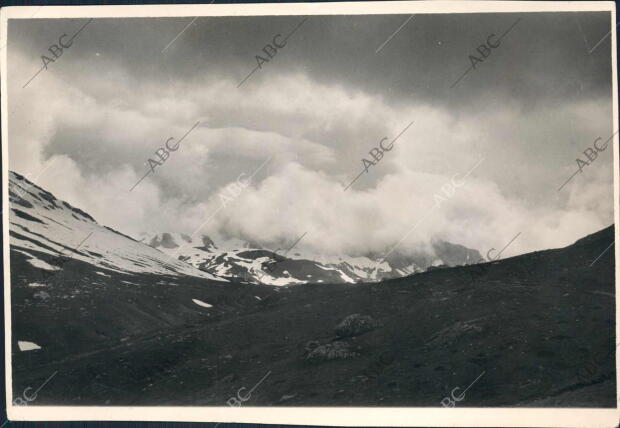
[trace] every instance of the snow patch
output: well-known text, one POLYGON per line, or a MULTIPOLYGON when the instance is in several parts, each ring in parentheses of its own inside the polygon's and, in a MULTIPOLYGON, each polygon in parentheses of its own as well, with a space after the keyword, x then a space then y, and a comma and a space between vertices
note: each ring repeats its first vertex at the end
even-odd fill
POLYGON ((27 351, 41 349, 41 347, 35 343, 27 341, 18 341, 18 346, 21 352, 22 351, 27 351))
POLYGON ((34 282, 29 284, 30 287, 43 287, 47 286, 47 284, 37 283, 38 282, 34 282))
POLYGON ((52 271, 56 271, 61 270, 61 269, 55 266, 49 264, 42 260, 33 257, 27 260, 30 264, 37 268, 52 271))
POLYGON ((210 308, 213 307, 213 306, 207 303, 197 299, 192 299, 193 302, 198 305, 206 308, 210 308))

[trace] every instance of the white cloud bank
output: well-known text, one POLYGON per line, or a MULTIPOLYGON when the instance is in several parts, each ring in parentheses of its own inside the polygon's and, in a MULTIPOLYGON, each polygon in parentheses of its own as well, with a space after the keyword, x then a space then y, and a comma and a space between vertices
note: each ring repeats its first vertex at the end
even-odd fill
POLYGON ((130 90, 135 83, 120 79, 113 95, 107 85, 89 85, 89 79, 72 86, 47 72, 43 90, 22 91, 16 87, 10 88, 10 168, 35 180, 41 186, 93 215, 99 222, 136 236, 142 230, 171 231, 243 238, 267 245, 293 241, 306 231, 302 245, 322 253, 379 254, 398 244, 399 250, 416 249, 437 237, 483 251, 502 247, 521 231, 520 237, 503 255, 566 245, 613 222, 612 146, 559 193, 556 188, 576 170, 575 159, 598 135, 606 139, 611 115, 608 104, 587 102, 546 110, 524 111, 501 101, 473 111, 455 112, 411 100, 410 105, 391 105, 389 100, 318 83, 298 73, 236 89, 236 81, 156 87, 147 83, 130 90), (415 123, 396 143, 392 150, 345 192, 343 188, 363 169, 362 160, 383 137, 394 138, 411 120, 415 123), (170 137, 180 138, 198 120, 202 121, 165 163, 130 192, 149 167, 144 163, 170 137), (223 209, 219 192, 244 173, 246 178, 267 160, 271 159, 236 199, 223 209), (450 197, 433 209, 436 197, 455 174, 465 175, 481 159, 485 159, 450 197))

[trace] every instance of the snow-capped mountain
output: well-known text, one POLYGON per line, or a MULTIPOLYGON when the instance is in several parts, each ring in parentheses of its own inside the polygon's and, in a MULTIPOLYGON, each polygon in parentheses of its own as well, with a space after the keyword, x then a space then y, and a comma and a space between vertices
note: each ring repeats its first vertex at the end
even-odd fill
MULTIPOLYGON (((199 269, 220 277, 241 279, 246 282, 273 285, 285 285, 305 283, 332 283, 355 282, 368 276, 348 275, 349 269, 338 266, 343 263, 330 264, 305 258, 298 253, 283 255, 284 251, 274 251, 253 247, 248 243, 238 240, 229 241, 216 245, 211 238, 205 235, 191 237, 185 234, 177 233, 141 233, 139 240, 173 257, 188 263, 199 269)), ((365 262, 368 268, 376 266, 367 258, 365 262)), ((361 271, 362 267, 356 266, 357 270, 361 271)))
POLYGON ((439 240, 433 243, 431 252, 406 256, 396 253, 392 254, 384 260, 374 256, 316 255, 296 249, 287 252, 280 250, 273 251, 239 240, 216 243, 208 236, 202 235, 193 237, 179 233, 145 233, 140 234, 139 240, 163 252, 219 277, 236 278, 246 282, 273 285, 285 285, 307 283, 342 283, 375 282, 386 279, 406 276, 425 271, 430 267, 451 266, 478 263, 481 259, 480 252, 462 246, 439 240))
POLYGON ((139 273, 188 275, 222 281, 238 281, 276 286, 309 283, 345 283, 372 282, 414 274, 435 266, 451 266, 477 263, 481 258, 477 251, 442 241, 433 242, 433 251, 410 256, 394 253, 384 260, 375 256, 318 255, 306 253, 296 248, 290 251, 266 249, 237 239, 216 243, 207 235, 194 236, 178 233, 144 233, 134 239, 99 223, 87 213, 63 201, 14 172, 9 172, 9 211, 11 249, 26 256, 29 263, 38 268, 53 271, 60 269, 45 261, 46 256, 68 258, 85 262, 100 268, 122 273, 139 273))
POLYGON ((78 208, 58 199, 54 195, 32 183, 17 173, 9 172, 9 202, 10 240, 11 250, 21 253, 27 257, 30 264, 41 269, 55 271, 60 269, 43 260, 45 255, 83 261, 103 269, 124 273, 149 273, 175 275, 188 275, 212 279, 223 280, 205 271, 197 269, 193 266, 110 228, 99 224, 95 219, 78 208))

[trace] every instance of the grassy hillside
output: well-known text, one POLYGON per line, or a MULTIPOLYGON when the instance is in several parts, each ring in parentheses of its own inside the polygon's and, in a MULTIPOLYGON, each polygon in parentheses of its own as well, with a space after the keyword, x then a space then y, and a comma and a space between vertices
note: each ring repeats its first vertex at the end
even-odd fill
POLYGON ((223 405, 243 387, 245 393, 269 372, 245 405, 300 406, 436 406, 458 386, 461 392, 479 377, 456 406, 552 406, 615 407, 615 312, 614 247, 589 266, 615 238, 612 226, 563 249, 542 251, 482 265, 441 269, 375 284, 337 284, 303 285, 280 288, 242 284, 226 284, 200 278, 145 275, 96 274, 90 265, 80 262, 64 264, 63 273, 52 279, 47 287, 31 287, 41 273, 16 252, 12 252, 13 292, 14 391, 18 396, 27 386, 37 387, 55 371, 59 372, 40 394, 34 405, 223 405), (378 324, 373 330, 351 337, 337 338, 334 328, 350 314, 370 315, 378 324), (341 360, 306 359, 309 352, 318 347, 345 351, 341 360), (41 346, 40 350, 21 352, 16 349, 17 340, 30 340, 41 346), (192 298, 211 304, 212 308, 199 307, 192 298), (47 291, 49 297, 34 297, 39 291, 47 291))

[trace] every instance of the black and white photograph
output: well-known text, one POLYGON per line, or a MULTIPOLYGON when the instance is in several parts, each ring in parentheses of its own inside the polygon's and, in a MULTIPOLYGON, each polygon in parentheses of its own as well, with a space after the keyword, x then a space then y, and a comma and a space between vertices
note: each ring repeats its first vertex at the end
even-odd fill
POLYGON ((479 426, 505 426, 540 419, 537 426, 553 426, 581 415, 583 425, 616 426, 618 421, 617 327, 618 143, 615 6, 613 2, 354 2, 183 6, 6 7, 1 10, 4 295, 7 410, 18 420, 51 419, 190 420, 218 422, 266 422, 251 411, 283 423, 339 425, 416 425, 419 410, 456 426, 464 422, 456 411, 504 410, 518 419, 479 420, 479 426))

